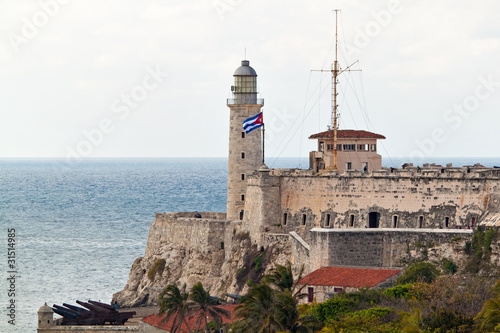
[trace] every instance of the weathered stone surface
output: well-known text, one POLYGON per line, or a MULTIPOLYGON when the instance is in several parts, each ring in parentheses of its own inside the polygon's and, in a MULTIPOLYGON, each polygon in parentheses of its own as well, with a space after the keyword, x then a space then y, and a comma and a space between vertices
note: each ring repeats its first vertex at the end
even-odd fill
MULTIPOLYGON (((115 299, 121 307, 129 307, 153 305, 157 303, 158 296, 163 288, 172 283, 187 284, 188 288, 201 281, 205 288, 210 288, 213 295, 224 297, 226 293, 242 293, 248 288, 246 284, 247 280, 238 281, 237 276, 245 261, 252 263, 254 258, 250 254, 258 255, 261 249, 251 242, 249 234, 240 232, 241 221, 234 222, 222 220, 197 219, 189 217, 190 213, 173 213, 171 214, 157 214, 156 219, 151 226, 145 256, 137 259, 132 266, 128 281, 124 289, 113 296, 113 303, 115 299), (152 279, 147 274, 157 259, 165 259, 165 269, 161 274, 157 273, 152 279)), ((260 275, 270 268, 268 263, 286 263, 291 253, 287 235, 279 235, 266 238, 265 251, 265 257, 262 263, 263 267, 260 275)), ((218 214, 211 217, 225 217, 225 214, 218 214)), ((253 276, 254 282, 256 273, 251 273, 248 279, 253 276)), ((201 213, 202 216, 211 216, 207 213, 201 213)))

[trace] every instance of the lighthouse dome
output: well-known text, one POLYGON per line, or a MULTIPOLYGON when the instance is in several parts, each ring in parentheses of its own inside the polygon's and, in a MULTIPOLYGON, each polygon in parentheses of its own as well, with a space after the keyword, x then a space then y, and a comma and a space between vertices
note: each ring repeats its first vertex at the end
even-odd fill
POLYGON ((241 66, 235 70, 234 76, 257 76, 257 74, 255 70, 250 66, 249 65, 249 61, 247 60, 242 60, 241 62, 241 66))

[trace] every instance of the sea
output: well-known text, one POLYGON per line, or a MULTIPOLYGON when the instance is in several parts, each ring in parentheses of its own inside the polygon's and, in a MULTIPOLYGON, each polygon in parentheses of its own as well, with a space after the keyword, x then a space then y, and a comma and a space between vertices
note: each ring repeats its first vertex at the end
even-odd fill
MULTIPOLYGON (((167 158, 91 159, 69 163, 62 159, 0 159, 0 290, 0 333, 35 333, 37 326, 37 311, 45 302, 49 305, 67 303, 76 304, 75 300, 110 302, 113 294, 124 288, 133 261, 144 254, 149 228, 156 212, 195 211, 213 211, 222 212, 226 210, 227 158, 167 158)), ((432 158, 426 162, 444 165, 451 162, 454 166, 471 165, 479 163, 485 166, 500 166, 500 158, 432 158)), ((268 158, 265 163, 272 168, 307 168, 308 162, 306 158, 268 158)), ((399 167, 409 159, 403 158, 383 158, 384 166, 399 167)))

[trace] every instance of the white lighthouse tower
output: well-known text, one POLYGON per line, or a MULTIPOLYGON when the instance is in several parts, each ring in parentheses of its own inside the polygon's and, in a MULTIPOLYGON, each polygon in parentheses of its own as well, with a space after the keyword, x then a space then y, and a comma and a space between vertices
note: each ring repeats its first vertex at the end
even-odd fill
POLYGON ((243 121, 258 114, 261 110, 264 103, 263 99, 257 98, 257 73, 249 64, 249 60, 243 60, 240 67, 235 70, 234 77, 234 84, 231 88, 233 97, 227 100, 227 105, 230 111, 228 170, 227 209, 227 218, 231 220, 243 219, 245 202, 246 186, 246 180, 247 176, 259 168, 262 163, 262 154, 261 131, 257 129, 247 134, 243 131, 243 121))

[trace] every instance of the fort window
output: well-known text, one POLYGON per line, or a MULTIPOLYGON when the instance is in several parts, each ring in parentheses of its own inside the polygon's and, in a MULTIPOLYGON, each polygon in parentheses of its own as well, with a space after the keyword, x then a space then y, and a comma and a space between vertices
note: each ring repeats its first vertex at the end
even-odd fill
POLYGON ((346 170, 351 170, 352 166, 352 163, 350 162, 346 162, 346 170))
POLYGON ((344 144, 343 146, 343 150, 346 151, 355 151, 355 144, 344 144))
POLYGON ((221 242, 221 249, 224 250, 224 242, 221 242))
POLYGON ((450 218, 449 217, 445 217, 445 227, 448 228, 449 226, 449 220, 450 218))
POLYGON ((393 223, 392 227, 394 228, 397 228, 398 226, 398 217, 399 216, 395 215, 393 217, 393 223))
POLYGON ((287 221, 288 215, 289 214, 285 213, 283 215, 283 225, 287 225, 287 221))
POLYGON ((349 226, 352 227, 354 226, 354 215, 352 214, 351 213, 350 218, 349 226))
POLYGON ((245 195, 242 194, 241 197, 241 201, 244 201, 245 199, 245 195))
POLYGON ((302 216, 302 225, 306 225, 307 216, 308 215, 304 214, 302 216))
POLYGON ((422 228, 423 226, 423 216, 419 216, 418 219, 418 228, 422 228))
POLYGON ((244 159, 245 159, 245 152, 242 152, 241 154, 241 158, 244 159))
POLYGON ((371 151, 374 151, 375 153, 376 149, 376 144, 371 144, 371 151))
POLYGON ((370 213, 369 214, 369 220, 368 227, 371 228, 377 228, 379 227, 380 213, 376 212, 372 212, 370 213))
POLYGON ((471 221, 471 227, 474 227, 476 220, 476 218, 472 218, 471 221))
POLYGON ((330 214, 326 214, 325 222, 325 226, 327 227, 331 227, 330 226, 331 215, 330 214))
POLYGON ((238 219, 243 220, 244 215, 244 211, 242 210, 241 209, 239 216, 240 218, 238 219))
POLYGON ((245 179, 245 174, 241 174, 241 180, 244 181, 245 179))
POLYGON ((369 151, 369 145, 367 144, 358 144, 358 151, 369 151))
POLYGON ((241 138, 245 138, 246 133, 245 132, 241 132, 241 138))

